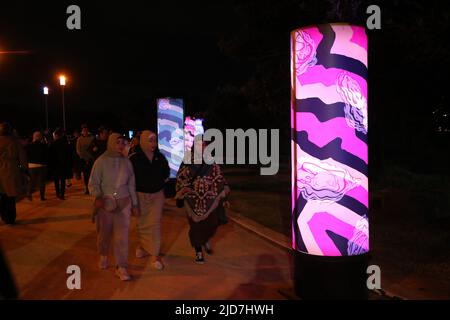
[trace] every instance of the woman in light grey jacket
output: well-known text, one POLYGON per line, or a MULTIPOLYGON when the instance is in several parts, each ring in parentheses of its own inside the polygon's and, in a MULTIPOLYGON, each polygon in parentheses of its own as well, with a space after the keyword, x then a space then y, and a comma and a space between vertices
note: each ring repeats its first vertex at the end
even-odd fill
POLYGON ((123 155, 123 151, 126 145, 126 139, 118 133, 114 133, 109 136, 107 147, 107 151, 100 156, 95 162, 91 174, 89 182, 89 187, 91 194, 95 196, 95 215, 97 231, 97 242, 98 252, 100 256, 99 266, 102 270, 108 268, 108 254, 112 238, 114 237, 114 254, 116 262, 116 274, 121 280, 126 281, 132 279, 127 271, 128 263, 128 239, 130 219, 130 214, 139 215, 138 204, 135 188, 135 177, 132 165, 128 158, 123 155))

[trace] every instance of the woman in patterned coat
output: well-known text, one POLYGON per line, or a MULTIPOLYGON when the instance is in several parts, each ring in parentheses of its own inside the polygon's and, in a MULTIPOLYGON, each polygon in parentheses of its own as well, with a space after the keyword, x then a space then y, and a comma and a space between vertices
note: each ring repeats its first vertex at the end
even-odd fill
POLYGON ((208 241, 215 233, 219 224, 217 209, 221 206, 228 206, 226 198, 230 190, 225 180, 219 165, 215 164, 206 164, 202 156, 205 145, 201 136, 196 137, 191 159, 190 163, 183 162, 177 174, 176 195, 177 203, 184 199, 184 205, 187 215, 190 227, 189 234, 190 241, 196 253, 195 263, 204 264, 203 247, 205 247, 207 253, 212 255, 212 251, 208 241), (194 163, 195 153, 202 162, 199 164, 194 163))

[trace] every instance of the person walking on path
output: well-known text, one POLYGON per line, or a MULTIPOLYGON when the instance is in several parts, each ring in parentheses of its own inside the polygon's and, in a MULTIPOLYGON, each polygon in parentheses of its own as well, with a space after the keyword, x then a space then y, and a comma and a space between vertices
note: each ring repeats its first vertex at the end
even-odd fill
POLYGON ((161 236, 161 219, 165 200, 164 191, 164 185, 170 174, 170 169, 167 161, 163 154, 157 150, 157 137, 155 133, 146 129, 140 136, 140 144, 141 148, 135 153, 130 155, 130 159, 133 165, 136 178, 136 188, 140 212, 140 216, 137 220, 137 228, 139 244, 136 250, 136 258, 142 258, 151 254, 151 266, 158 270, 162 270, 164 266, 160 256, 161 236))
POLYGON ((47 146, 43 142, 41 131, 37 131, 33 133, 32 143, 25 147, 27 154, 29 171, 31 180, 28 186, 27 195, 29 200, 32 201, 32 194, 35 187, 39 187, 41 201, 45 201, 45 192, 47 172, 48 150, 47 146))
POLYGON ((135 177, 132 165, 129 159, 123 155, 123 150, 125 146, 125 138, 117 133, 112 133, 108 139, 107 147, 107 151, 100 156, 95 162, 93 166, 89 182, 89 186, 91 193, 95 198, 94 204, 96 228, 97 232, 97 246, 99 257, 99 265, 100 269, 108 269, 108 256, 112 238, 114 241, 114 255, 116 262, 116 268, 115 273, 123 282, 132 279, 128 272, 128 242, 130 218, 131 214, 139 216, 138 201, 135 188, 135 177))
POLYGON ((81 171, 81 160, 77 152, 77 141, 80 135, 78 131, 79 130, 74 130, 70 139, 69 144, 71 149, 72 155, 73 170, 74 176, 76 180, 80 180, 82 172, 81 171))
POLYGON ((213 254, 209 241, 215 233, 219 224, 219 219, 217 213, 219 205, 229 206, 226 198, 230 191, 222 173, 220 166, 214 163, 208 165, 203 158, 203 151, 205 147, 202 136, 198 135, 195 139, 193 153, 191 150, 191 160, 189 164, 183 162, 181 165, 177 175, 176 188, 176 193, 177 207, 181 199, 186 211, 190 227, 189 232, 190 243, 195 250, 196 257, 195 262, 199 264, 204 264, 203 247, 206 249, 206 253, 213 254), (196 158, 201 159, 200 165, 193 162, 196 158))
POLYGON ((103 127, 100 127, 98 131, 98 137, 93 140, 88 148, 88 152, 90 153, 93 158, 93 162, 94 161, 107 150, 107 142, 109 135, 109 131, 103 127))
POLYGON ((24 149, 17 139, 12 135, 13 131, 11 125, 5 122, 0 124, 0 209, 1 219, 8 225, 14 225, 16 221, 16 197, 26 193, 26 179, 28 176, 28 165, 26 157, 26 153, 24 149))
POLYGON ((62 200, 65 200, 65 195, 66 179, 72 178, 72 153, 69 145, 61 129, 57 128, 53 134, 53 141, 49 148, 48 156, 49 158, 48 162, 50 171, 54 182, 56 194, 57 197, 62 200))
POLYGON ((44 130, 43 135, 42 142, 48 146, 50 145, 53 139, 52 136, 52 132, 51 134, 50 128, 49 130, 48 128, 44 130))
POLYGON ((81 136, 77 139, 76 150, 81 162, 81 168, 83 175, 85 186, 85 194, 88 195, 89 193, 88 185, 93 163, 93 156, 89 153, 88 149, 94 138, 90 133, 87 125, 82 125, 81 136))
POLYGON ((131 140, 129 147, 129 155, 130 155, 137 152, 141 150, 140 143, 140 137, 142 133, 141 131, 137 131, 135 135, 131 140))

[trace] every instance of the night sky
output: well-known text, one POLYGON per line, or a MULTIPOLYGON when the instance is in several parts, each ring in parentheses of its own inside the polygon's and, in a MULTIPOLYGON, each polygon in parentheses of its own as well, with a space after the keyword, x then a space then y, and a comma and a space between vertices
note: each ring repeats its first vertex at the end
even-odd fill
POLYGON ((51 126, 60 119, 61 97, 57 76, 61 71, 68 76, 66 95, 68 122, 72 128, 77 127, 81 121, 99 126, 98 116, 114 125, 144 126, 143 117, 150 121, 156 105, 155 98, 163 96, 182 97, 186 99, 186 108, 193 113, 206 109, 211 93, 219 83, 235 77, 235 73, 244 70, 235 70, 220 53, 217 44, 219 37, 237 27, 233 22, 232 7, 211 2, 205 6, 193 7, 185 1, 175 5, 165 1, 164 4, 136 4, 127 6, 111 4, 80 4, 82 15, 82 28, 79 32, 66 29, 66 3, 52 4, 33 3, 29 5, 22 2, 1 11, 0 46, 3 50, 26 50, 27 54, 3 55, 0 62, 1 82, 1 116, 10 117, 15 127, 25 130, 31 125, 43 124, 43 104, 41 89, 44 84, 50 86, 49 106, 51 110, 51 126), (123 112, 128 114, 122 124, 118 122, 123 112), (25 114, 30 120, 22 119, 25 114))
POLYGON ((382 30, 367 30, 369 38, 369 124, 372 155, 381 151, 408 158, 414 156, 415 145, 432 141, 436 122, 431 112, 441 106, 448 110, 448 75, 450 71, 450 4, 440 1, 402 1, 327 0, 231 1, 156 1, 118 3, 110 2, 33 2, 17 1, 0 5, 0 51, 27 51, 23 53, 0 55, 0 120, 10 121, 23 136, 45 124, 42 86, 49 85, 50 127, 61 126, 61 95, 57 77, 60 72, 67 74, 66 99, 68 129, 73 130, 86 121, 94 131, 101 124, 117 130, 156 128, 156 98, 166 96, 184 98, 186 114, 204 116, 208 126, 219 128, 279 128, 284 142, 289 142, 289 32, 305 25, 332 22, 347 22, 364 26, 367 18, 366 9, 369 4, 379 4, 382 12, 382 30), (82 29, 74 31, 66 29, 66 7, 71 4, 79 4, 82 12, 82 29))

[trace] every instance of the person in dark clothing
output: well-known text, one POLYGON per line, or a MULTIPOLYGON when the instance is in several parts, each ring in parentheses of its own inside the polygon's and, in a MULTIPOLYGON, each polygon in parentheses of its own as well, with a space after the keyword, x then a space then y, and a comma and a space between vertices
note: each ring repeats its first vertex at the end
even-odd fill
POLYGON ((94 161, 107 150, 107 143, 109 135, 109 130, 105 129, 104 127, 100 127, 98 133, 98 137, 94 139, 91 143, 88 148, 88 152, 92 155, 94 161))
POLYGON ((53 139, 52 135, 49 129, 45 129, 43 133, 42 141, 46 146, 47 144, 47 147, 52 143, 53 139))
POLYGON ((11 197, 4 193, 0 193, 0 212, 2 221, 4 221, 6 225, 15 225, 16 223, 16 215, 17 217, 16 208, 16 197, 11 197))
POLYGON ((141 151, 140 142, 140 137, 142 133, 141 131, 138 131, 135 136, 131 139, 129 150, 129 155, 131 155, 138 152, 139 151, 141 151))
POLYGON ((6 260, 0 247, 0 300, 9 300, 18 298, 18 294, 15 282, 10 271, 6 260))
POLYGON ((164 266, 160 257, 161 235, 161 219, 165 198, 163 189, 170 173, 168 162, 162 153, 157 150, 157 138, 155 133, 147 130, 142 132, 140 139, 140 150, 130 155, 130 160, 134 168, 136 184, 136 189, 138 198, 140 215, 137 219, 137 228, 139 241, 139 245, 136 251, 136 258, 142 258, 151 254, 151 266, 158 270, 162 270, 164 266))
POLYGON ((33 188, 37 186, 39 187, 41 201, 45 201, 45 191, 47 168, 47 147, 42 141, 42 135, 39 131, 35 131, 33 135, 33 139, 32 143, 26 146, 26 150, 28 159, 28 166, 31 180, 28 186, 27 195, 30 201, 32 200, 32 196, 33 188))
POLYGON ((52 176, 54 181, 56 194, 59 199, 64 200, 65 190, 65 180, 72 177, 72 154, 71 150, 63 133, 61 129, 56 129, 53 134, 54 142, 50 145, 49 152, 49 165, 52 176))
POLYGON ((14 225, 16 220, 16 197, 26 193, 26 180, 29 179, 28 169, 28 165, 26 157, 26 152, 16 137, 13 136, 13 131, 11 125, 7 123, 0 123, 0 209, 1 219, 8 225, 14 225))

